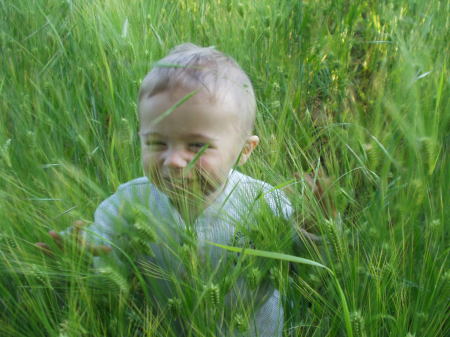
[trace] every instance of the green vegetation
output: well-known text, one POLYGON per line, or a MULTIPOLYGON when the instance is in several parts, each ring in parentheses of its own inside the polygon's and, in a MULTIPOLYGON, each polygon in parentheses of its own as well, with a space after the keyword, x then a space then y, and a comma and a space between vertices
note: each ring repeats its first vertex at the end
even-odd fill
MULTIPOLYGON (((450 272, 448 261, 448 235, 450 172, 448 157, 450 121, 449 100, 449 2, 436 0, 370 1, 216 0, 137 1, 99 0, 7 0, 0 2, 0 48, 1 52, 0 103, 0 336, 170 336, 174 314, 188 322, 190 336, 214 336, 215 323, 222 319, 220 295, 224 286, 212 275, 208 279, 190 254, 192 278, 187 286, 180 281, 180 297, 170 299, 170 311, 155 312, 151 296, 146 292, 144 276, 162 277, 161 271, 149 266, 129 280, 113 269, 92 270, 90 254, 80 254, 70 246, 56 258, 46 258, 34 245, 35 241, 51 241, 46 231, 66 229, 76 219, 90 221, 99 202, 114 192, 119 184, 142 175, 139 156, 136 99, 139 83, 154 62, 166 54, 170 48, 187 40, 202 45, 213 45, 234 57, 251 76, 258 99, 257 133, 262 143, 242 171, 286 190, 296 210, 296 223, 309 223, 308 229, 324 237, 322 245, 305 240, 299 257, 318 262, 331 270, 308 264, 289 264, 287 256, 275 255, 279 260, 241 254, 236 268, 243 268, 253 281, 261 278, 260 266, 270 260, 269 276, 279 287, 285 304, 285 336, 449 336, 448 311, 450 272), (316 176, 323 169, 331 181, 324 194, 339 209, 341 221, 329 219, 303 179, 304 172, 316 176)), ((294 254, 271 240, 273 222, 262 226, 260 251, 294 254)), ((233 313, 236 328, 246 325, 245 313, 233 313)))

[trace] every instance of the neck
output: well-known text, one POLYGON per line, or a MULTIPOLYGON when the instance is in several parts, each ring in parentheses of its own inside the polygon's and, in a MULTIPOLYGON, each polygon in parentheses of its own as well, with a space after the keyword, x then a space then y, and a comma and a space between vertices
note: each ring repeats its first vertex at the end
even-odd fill
POLYGON ((227 184, 225 183, 218 188, 213 192, 205 196, 201 197, 190 195, 185 195, 174 198, 169 198, 171 203, 177 210, 181 216, 184 221, 188 224, 193 224, 203 211, 209 207, 217 198, 221 194, 227 184))
POLYGON ((172 205, 178 212, 186 224, 193 224, 197 218, 206 207, 200 202, 193 202, 184 198, 171 198, 170 201, 172 205))

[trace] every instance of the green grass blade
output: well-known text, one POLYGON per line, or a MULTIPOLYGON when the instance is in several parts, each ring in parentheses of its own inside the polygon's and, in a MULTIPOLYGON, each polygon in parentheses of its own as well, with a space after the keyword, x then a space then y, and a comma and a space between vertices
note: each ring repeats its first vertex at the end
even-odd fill
POLYGON ((194 90, 185 96, 181 99, 175 104, 159 116, 152 121, 152 125, 156 125, 157 124, 162 120, 171 114, 172 112, 183 104, 192 97, 198 93, 198 90, 194 90))
POLYGON ((324 265, 309 259, 302 258, 292 255, 275 252, 266 251, 246 248, 236 247, 225 245, 220 244, 208 241, 205 241, 209 244, 232 252, 240 253, 248 255, 253 256, 268 258, 290 262, 309 265, 317 267, 323 268, 331 272, 329 268, 324 265))

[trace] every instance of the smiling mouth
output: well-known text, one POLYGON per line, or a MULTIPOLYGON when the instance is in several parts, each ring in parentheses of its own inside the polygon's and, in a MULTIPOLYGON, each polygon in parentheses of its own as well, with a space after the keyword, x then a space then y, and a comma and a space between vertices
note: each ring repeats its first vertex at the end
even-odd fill
POLYGON ((172 178, 163 178, 162 180, 162 184, 172 190, 181 190, 185 188, 190 187, 193 183, 191 179, 179 178, 176 179, 172 178))
POLYGON ((167 177, 163 177, 163 179, 162 179, 164 182, 173 183, 181 184, 186 183, 190 183, 191 181, 191 179, 187 178, 177 178, 167 177))

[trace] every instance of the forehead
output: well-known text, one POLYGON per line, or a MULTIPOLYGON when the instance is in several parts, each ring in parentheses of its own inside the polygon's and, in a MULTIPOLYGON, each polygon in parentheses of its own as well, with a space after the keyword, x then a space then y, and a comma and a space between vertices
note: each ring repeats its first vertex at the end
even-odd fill
POLYGON ((191 88, 181 88, 174 90, 167 90, 156 94, 148 98, 142 99, 139 104, 141 133, 156 133, 164 134, 168 133, 191 134, 220 133, 229 132, 239 126, 239 117, 237 112, 238 108, 234 99, 226 96, 218 98, 211 95, 205 90, 194 90, 191 88))

